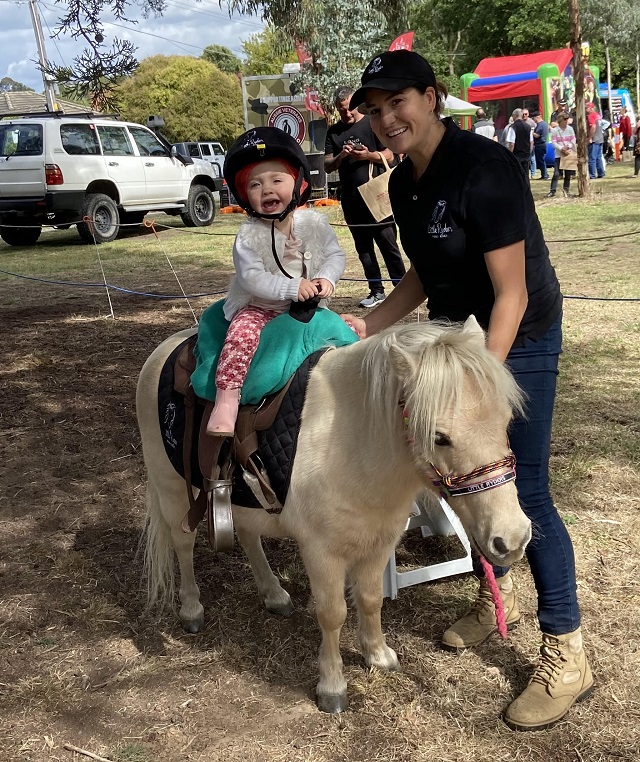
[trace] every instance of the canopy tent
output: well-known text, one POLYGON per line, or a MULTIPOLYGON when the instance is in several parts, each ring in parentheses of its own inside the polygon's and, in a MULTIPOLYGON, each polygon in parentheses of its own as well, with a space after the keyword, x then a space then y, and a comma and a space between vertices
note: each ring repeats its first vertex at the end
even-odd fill
POLYGON ((478 107, 478 106, 451 95, 448 95, 444 102, 443 114, 446 116, 466 116, 474 115, 478 107))

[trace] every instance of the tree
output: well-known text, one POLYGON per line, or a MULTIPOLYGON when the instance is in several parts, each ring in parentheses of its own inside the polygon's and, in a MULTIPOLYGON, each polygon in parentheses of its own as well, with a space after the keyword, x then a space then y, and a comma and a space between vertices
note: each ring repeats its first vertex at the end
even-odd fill
POLYGON ((243 114, 241 92, 237 79, 233 76, 222 72, 214 65, 205 60, 186 56, 166 56, 159 55, 142 60, 135 74, 119 85, 116 94, 122 116, 130 120, 144 123, 150 114, 160 114, 165 120, 164 135, 172 142, 192 141, 216 139, 227 145, 243 131, 243 114))
POLYGON ((213 44, 206 47, 203 51, 201 58, 217 66, 223 72, 230 74, 239 74, 242 70, 242 62, 233 52, 226 47, 221 45, 213 44))
POLYGON ((276 30, 268 25, 263 31, 250 36, 242 45, 246 58, 244 66, 245 75, 273 75, 280 74, 285 63, 293 63, 298 61, 294 48, 289 38, 282 39, 282 35, 278 35, 276 30))
POLYGON ((16 81, 9 77, 3 77, 0 81, 0 92, 18 92, 29 91, 33 92, 32 88, 27 86, 22 83, 16 81))

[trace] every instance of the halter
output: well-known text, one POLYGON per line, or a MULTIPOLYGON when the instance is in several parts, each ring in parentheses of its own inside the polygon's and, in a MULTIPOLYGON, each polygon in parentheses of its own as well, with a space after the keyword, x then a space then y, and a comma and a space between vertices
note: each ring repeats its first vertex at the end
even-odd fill
POLYGON ((445 475, 441 473, 433 463, 429 464, 439 478, 431 480, 434 486, 438 488, 442 497, 447 498, 472 494, 483 491, 493 489, 514 480, 516 476, 515 464, 516 460, 514 453, 510 453, 507 457, 489 464, 478 467, 464 475, 456 475, 452 473, 445 475), (496 477, 478 482, 466 483, 478 477, 487 475, 505 467, 509 469, 496 477))
MULTIPOLYGON (((441 497, 445 499, 472 494, 493 489, 501 486, 516 479, 516 457, 511 451, 506 457, 497 461, 477 467, 466 474, 458 475, 451 473, 445 475, 430 461, 429 465, 435 473, 437 478, 431 480, 433 485, 439 490, 441 497), (466 483, 480 477, 485 476, 505 467, 508 468, 505 472, 495 477, 477 482, 466 483)), ((409 422, 409 418, 405 403, 401 400, 399 404, 402 410, 403 425, 407 430, 409 422)), ((409 445, 413 443, 412 438, 408 438, 409 445)))

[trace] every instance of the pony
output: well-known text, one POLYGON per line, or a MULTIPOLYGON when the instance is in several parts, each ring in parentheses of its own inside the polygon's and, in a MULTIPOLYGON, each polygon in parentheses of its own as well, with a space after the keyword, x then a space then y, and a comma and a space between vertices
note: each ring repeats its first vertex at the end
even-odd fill
MULTIPOLYGON (((427 488, 447 495, 474 548, 494 565, 508 566, 520 559, 531 536, 531 524, 520 508, 515 485, 514 459, 509 450, 507 427, 514 412, 522 413, 523 397, 509 370, 486 349, 484 333, 472 316, 462 326, 430 322, 395 326, 365 340, 326 352, 310 374, 287 498, 280 514, 233 505, 232 512, 238 539, 247 557, 260 594, 268 611, 289 616, 293 610, 291 599, 271 570, 261 545, 261 536, 296 540, 309 580, 321 637, 318 659, 317 705, 322 712, 339 713, 348 707, 347 685, 343 673, 339 639, 347 612, 344 588, 348 587, 357 610, 359 646, 366 665, 388 671, 398 668, 397 655, 386 643, 381 626, 384 569, 405 528, 416 495, 427 488)), ((204 611, 194 573, 193 552, 196 532, 185 533, 180 525, 189 508, 184 479, 170 466, 162 443, 157 404, 158 378, 167 357, 194 329, 185 330, 167 339, 147 359, 138 379, 136 405, 147 477, 144 543, 149 607, 174 603, 174 550, 180 567, 179 616, 185 629, 195 634, 204 627, 204 611)))

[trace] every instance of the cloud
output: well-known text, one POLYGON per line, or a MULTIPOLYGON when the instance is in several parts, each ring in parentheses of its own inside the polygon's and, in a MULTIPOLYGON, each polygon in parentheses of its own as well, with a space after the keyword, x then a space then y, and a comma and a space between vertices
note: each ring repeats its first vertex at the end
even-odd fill
MULTIPOLYGON (((167 11, 162 17, 145 19, 140 15, 135 15, 136 24, 118 21, 104 16, 105 44, 111 43, 115 37, 134 42, 138 60, 157 54, 199 56, 207 45, 216 44, 224 45, 242 58, 242 42, 252 35, 260 32, 264 26, 260 18, 235 15, 229 18, 226 4, 219 5, 208 0, 201 2, 194 0, 167 0, 167 11)), ((40 92, 43 88, 41 75, 37 67, 38 54, 28 4, 24 2, 10 2, 0 0, 2 9, 2 45, 0 49, 0 78, 8 76, 40 92)), ((52 39, 51 35, 58 26, 59 11, 52 0, 38 0, 47 56, 56 63, 70 66, 85 46, 81 41, 75 41, 68 36, 52 39)), ((133 18, 137 7, 133 2, 130 7, 130 14, 133 18)))

